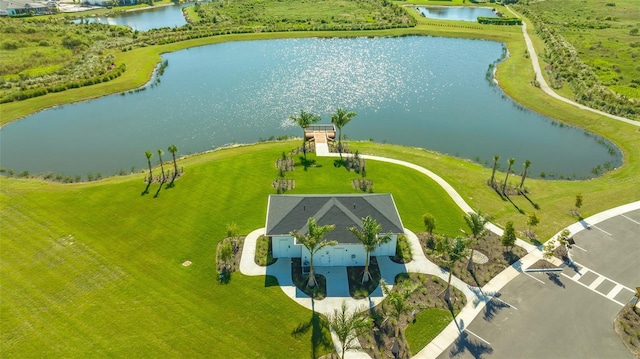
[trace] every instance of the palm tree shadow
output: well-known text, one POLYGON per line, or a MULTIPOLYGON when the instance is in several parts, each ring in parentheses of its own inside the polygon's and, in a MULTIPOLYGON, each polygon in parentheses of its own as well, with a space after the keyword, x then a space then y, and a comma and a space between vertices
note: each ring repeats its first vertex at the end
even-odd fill
POLYGON ((458 338, 457 338, 449 352, 449 356, 452 357, 459 355, 468 350, 469 354, 475 358, 482 358, 484 354, 489 354, 493 353, 493 349, 488 345, 477 340, 470 338, 467 332, 463 331, 458 338))
POLYGON ((317 358, 319 350, 322 352, 333 349, 333 343, 329 333, 327 323, 322 319, 318 313, 313 312, 310 322, 301 323, 293 330, 292 335, 293 337, 298 338, 307 334, 311 329, 311 358, 317 358))
POLYGON ((525 212, 514 203, 509 196, 505 196, 506 198, 506 200, 508 200, 520 214, 525 214, 525 212))
POLYGON ((154 196, 154 198, 157 198, 159 195, 165 182, 166 181, 162 181, 160 184, 160 185, 157 191, 154 196))
MULTIPOLYGON (((495 299, 495 298, 491 298, 487 303, 486 301, 483 318, 486 321, 491 322, 495 317, 500 310, 511 306, 503 302, 496 300, 495 299)), ((498 293, 496 296, 496 297, 500 294, 498 293)))
POLYGON ((539 210, 540 208, 540 206, 536 203, 531 200, 524 192, 521 192, 524 198, 528 200, 534 208, 534 209, 539 210))
POLYGON ((146 186, 144 190, 141 194, 141 196, 143 196, 149 194, 149 188, 151 184, 151 181, 149 181, 146 186))

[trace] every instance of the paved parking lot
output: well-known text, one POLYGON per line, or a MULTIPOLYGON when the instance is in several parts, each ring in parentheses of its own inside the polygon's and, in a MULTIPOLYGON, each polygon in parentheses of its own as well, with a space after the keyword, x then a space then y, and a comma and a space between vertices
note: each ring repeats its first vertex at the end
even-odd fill
POLYGON ((470 323, 459 323, 463 335, 438 357, 441 358, 634 358, 613 330, 613 319, 621 309, 633 296, 635 287, 640 284, 640 209, 611 218, 595 225, 584 223, 591 229, 585 229, 575 234, 576 247, 571 252, 576 265, 555 273, 522 273, 502 289, 479 316, 470 323))

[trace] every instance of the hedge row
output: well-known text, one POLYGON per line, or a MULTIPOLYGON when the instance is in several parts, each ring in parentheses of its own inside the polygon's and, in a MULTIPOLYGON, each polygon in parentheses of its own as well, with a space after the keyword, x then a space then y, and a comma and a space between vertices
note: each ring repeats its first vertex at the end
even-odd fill
POLYGON ((0 99, 0 103, 5 103, 24 100, 45 95, 48 93, 62 92, 68 89, 83 87, 110 81, 122 75, 126 70, 126 66, 124 63, 114 69, 102 75, 87 79, 57 85, 44 88, 39 88, 26 90, 13 94, 11 94, 0 99))
POLYGON ((501 17, 497 18, 487 17, 478 17, 477 20, 480 24, 504 25, 521 25, 523 21, 519 18, 509 18, 501 17))

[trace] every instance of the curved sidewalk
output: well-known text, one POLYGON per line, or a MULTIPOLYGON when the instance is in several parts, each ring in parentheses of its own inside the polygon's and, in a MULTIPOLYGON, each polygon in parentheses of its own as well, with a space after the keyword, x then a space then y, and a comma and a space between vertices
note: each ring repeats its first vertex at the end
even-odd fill
MULTIPOLYGON (((533 68, 536 75, 536 79, 540 83, 540 87, 545 93, 554 98, 577 107, 580 109, 590 111, 600 115, 604 116, 636 126, 640 128, 640 121, 636 121, 623 117, 610 114, 587 106, 583 105, 559 95, 547 84, 540 67, 536 51, 528 34, 526 22, 523 21, 522 25, 522 29, 525 41, 532 63, 533 68)), ((519 17, 519 15, 512 10, 509 6, 505 6, 514 16, 519 17)))

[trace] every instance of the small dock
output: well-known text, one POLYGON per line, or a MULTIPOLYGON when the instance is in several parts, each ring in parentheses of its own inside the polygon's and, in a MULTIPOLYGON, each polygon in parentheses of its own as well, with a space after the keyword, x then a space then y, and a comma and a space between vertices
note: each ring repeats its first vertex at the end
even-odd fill
POLYGON ((334 124, 314 124, 310 125, 305 129, 304 134, 308 141, 313 141, 315 144, 315 150, 317 155, 327 155, 331 152, 329 152, 328 142, 334 140, 336 135, 336 130, 334 124))

